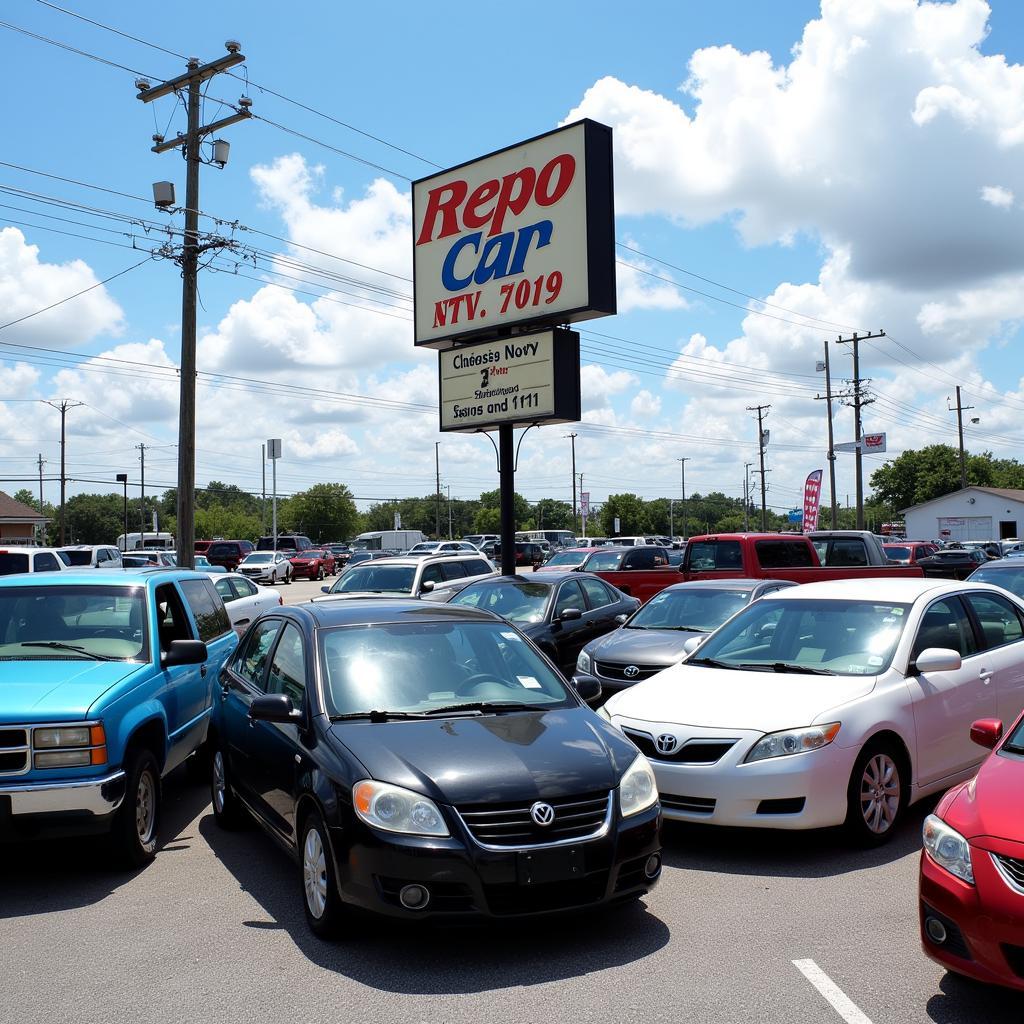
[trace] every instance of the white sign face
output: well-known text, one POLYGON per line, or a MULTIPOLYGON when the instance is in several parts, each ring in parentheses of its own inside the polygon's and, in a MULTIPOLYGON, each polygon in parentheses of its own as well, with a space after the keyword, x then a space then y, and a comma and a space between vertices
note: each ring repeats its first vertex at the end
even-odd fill
POLYGON ((875 433, 873 434, 864 434, 862 439, 863 441, 863 452, 883 453, 887 451, 886 440, 886 433, 875 433))
POLYGON ((552 418, 556 412, 555 377, 555 339, 552 331, 501 340, 488 344, 452 349, 439 353, 440 399, 440 430, 475 430, 510 421, 527 422, 552 418))
POLYGON ((446 348, 451 340, 533 322, 540 327, 615 311, 610 151, 610 129, 585 121, 413 183, 414 225, 415 344, 446 348), (587 194, 604 188, 608 196, 602 206, 587 194), (591 280, 592 261, 600 260, 604 272, 591 280), (594 246, 608 250, 595 255, 594 246))
POLYGON ((268 439, 266 443, 267 453, 267 458, 271 460, 276 460, 280 458, 282 453, 281 444, 282 444, 281 439, 268 439))

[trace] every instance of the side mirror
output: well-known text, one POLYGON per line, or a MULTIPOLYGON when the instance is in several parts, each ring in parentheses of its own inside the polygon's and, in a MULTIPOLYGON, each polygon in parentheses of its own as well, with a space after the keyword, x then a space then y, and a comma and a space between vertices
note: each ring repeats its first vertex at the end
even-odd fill
POLYGON ((622 625, 628 620, 629 616, 628 614, 623 613, 615 616, 614 620, 617 624, 622 625))
POLYGON ((322 592, 326 594, 331 592, 331 586, 327 585, 325 585, 320 588, 322 592))
POLYGON ((684 643, 683 648, 684 654, 688 655, 694 652, 701 644, 704 638, 700 636, 695 636, 687 639, 684 643))
POLYGON ((593 677, 587 676, 585 677, 574 677, 572 681, 573 686, 580 699, 587 703, 598 700, 602 694, 602 689, 600 681, 593 677))
POLYGON ((302 714, 301 710, 295 709, 291 698, 284 694, 266 694, 254 697, 249 710, 249 718, 254 721, 266 721, 284 724, 297 722, 301 720, 302 714))
POLYGON ((678 572, 682 573, 686 571, 685 567, 684 562, 681 561, 678 566, 678 572))
POLYGON ((936 648, 927 648, 919 654, 912 664, 917 673, 958 671, 961 667, 962 663, 961 655, 952 649, 936 648))
POLYGON ((207 661, 208 657, 207 645, 203 641, 178 639, 171 642, 168 650, 161 655, 161 665, 165 668, 181 665, 201 664, 207 661))
POLYGON ((579 620, 582 616, 582 611, 578 608, 566 608, 557 617, 558 620, 564 622, 579 620))
POLYGON ((428 580, 421 583, 420 587, 420 591, 424 593, 428 593, 434 590, 436 583, 428 580))
POLYGON ((1003 725, 1000 719, 981 719, 972 724, 970 730, 970 739, 976 744, 990 750, 996 747, 1003 735, 1003 725))

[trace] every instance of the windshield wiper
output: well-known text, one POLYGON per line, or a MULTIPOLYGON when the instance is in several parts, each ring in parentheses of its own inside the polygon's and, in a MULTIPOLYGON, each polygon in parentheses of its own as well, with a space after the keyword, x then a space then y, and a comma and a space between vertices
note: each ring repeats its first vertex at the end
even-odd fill
POLYGON ((515 701, 478 701, 446 706, 432 709, 425 713, 425 717, 436 717, 451 713, 472 712, 482 713, 487 712, 511 710, 546 710, 546 706, 515 701))
POLYGON ((116 661, 120 659, 92 652, 83 647, 57 641, 36 641, 34 642, 20 642, 20 646, 31 647, 37 647, 60 650, 68 650, 83 654, 95 660, 108 661, 116 661))
POLYGON ((728 663, 711 658, 698 658, 687 661, 686 664, 691 665, 697 664, 704 665, 715 668, 728 669, 736 669, 748 667, 728 663))
POLYGON ((431 717, 425 713, 390 710, 375 709, 371 710, 330 716, 329 721, 333 722, 364 719, 373 722, 384 722, 399 719, 423 719, 431 717))
POLYGON ((821 669, 799 664, 779 662, 773 663, 758 663, 741 666, 745 668, 769 670, 779 673, 808 674, 833 676, 837 674, 829 670, 821 669))
POLYGON ((711 631, 710 629, 693 625, 687 625, 650 627, 653 628, 669 630, 693 632, 700 633, 707 633, 711 631))

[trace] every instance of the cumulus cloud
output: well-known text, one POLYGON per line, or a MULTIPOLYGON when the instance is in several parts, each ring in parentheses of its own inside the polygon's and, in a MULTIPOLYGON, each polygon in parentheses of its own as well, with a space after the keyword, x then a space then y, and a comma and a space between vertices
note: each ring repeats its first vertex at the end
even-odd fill
POLYGON ((651 419, 660 413, 662 405, 662 399, 645 389, 637 393, 632 400, 630 406, 631 415, 638 419, 651 419))
MULTIPOLYGON (((617 254, 616 278, 617 282, 617 308, 620 313, 627 313, 638 309, 679 310, 688 309, 689 305, 677 287, 672 282, 671 272, 638 255, 620 249, 617 254)), ((628 245, 633 240, 627 240, 628 245)))
POLYGON ((999 186, 983 186, 980 191, 983 200, 993 206, 1000 208, 1007 208, 1012 207, 1014 200, 1014 194, 1012 190, 999 186))

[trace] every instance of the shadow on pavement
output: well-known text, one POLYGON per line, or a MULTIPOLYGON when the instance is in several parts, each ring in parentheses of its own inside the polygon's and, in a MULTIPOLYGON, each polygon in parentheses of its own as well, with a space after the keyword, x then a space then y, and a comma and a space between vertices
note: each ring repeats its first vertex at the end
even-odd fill
POLYGON ((305 919, 298 870, 292 861, 257 828, 230 834, 217 826, 211 813, 203 818, 198 829, 222 864, 273 921, 246 921, 245 926, 261 929, 277 927, 287 931, 299 950, 315 964, 381 991, 404 994, 465 994, 547 983, 636 963, 668 944, 670 929, 640 903, 583 914, 522 922, 465 924, 458 927, 400 922, 353 913, 351 936, 330 944, 312 936, 305 919))
POLYGON ((922 822, 937 802, 938 796, 923 800, 910 808, 892 840, 877 849, 854 848, 841 829, 798 831, 730 828, 666 821, 663 830, 664 858, 667 866, 714 873, 799 878, 826 878, 887 864, 920 852, 922 822))
MULTIPOLYGON (((133 879, 139 872, 113 868, 104 835, 40 840, 0 845, 0 919, 46 913, 82 907, 99 902, 133 879)), ((170 857, 193 841, 194 835, 186 834, 186 828, 209 801, 209 786, 192 782, 181 767, 163 780, 163 816, 160 830, 161 848, 158 857, 170 857)))
POLYGON ((994 986, 987 986, 952 973, 946 973, 940 982, 941 994, 936 994, 929 999, 926 1008, 929 1020, 939 1024, 1017 1024, 1024 1018, 1021 1005, 1022 993, 994 986))

